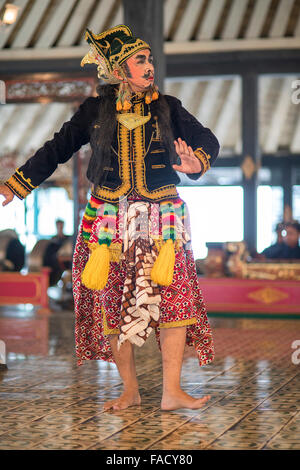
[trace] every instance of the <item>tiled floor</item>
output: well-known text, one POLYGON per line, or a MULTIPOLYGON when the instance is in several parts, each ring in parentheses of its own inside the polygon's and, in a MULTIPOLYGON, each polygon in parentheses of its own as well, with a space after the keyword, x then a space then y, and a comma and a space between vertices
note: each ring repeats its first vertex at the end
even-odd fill
POLYGON ((200 368, 192 349, 186 350, 183 368, 182 383, 185 390, 194 396, 211 395, 211 400, 201 410, 181 410, 169 412, 159 410, 162 380, 160 355, 153 334, 141 349, 136 349, 138 377, 141 389, 142 406, 121 411, 102 412, 103 402, 119 395, 122 387, 115 365, 96 361, 86 362, 82 367, 77 367, 74 351, 74 324, 72 311, 57 311, 46 317, 37 319, 28 311, 24 313, 4 311, 0 312, 0 331, 10 332, 7 343, 16 353, 8 353, 8 370, 0 373, 0 449, 183 449, 300 449, 300 366, 292 362, 292 342, 300 339, 300 320, 209 318, 214 334, 216 358, 210 365, 200 368), (42 355, 46 349, 48 355, 42 355))

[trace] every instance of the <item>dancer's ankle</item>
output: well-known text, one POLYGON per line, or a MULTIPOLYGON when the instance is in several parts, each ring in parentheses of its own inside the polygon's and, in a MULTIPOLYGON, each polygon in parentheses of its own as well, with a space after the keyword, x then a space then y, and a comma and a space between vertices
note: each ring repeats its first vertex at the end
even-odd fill
POLYGON ((138 393, 139 391, 139 385, 137 381, 133 381, 128 383, 123 383, 124 391, 125 392, 134 393, 138 393))
POLYGON ((181 392, 182 390, 180 383, 171 383, 173 384, 169 384, 163 385, 163 395, 171 395, 177 392, 181 392))

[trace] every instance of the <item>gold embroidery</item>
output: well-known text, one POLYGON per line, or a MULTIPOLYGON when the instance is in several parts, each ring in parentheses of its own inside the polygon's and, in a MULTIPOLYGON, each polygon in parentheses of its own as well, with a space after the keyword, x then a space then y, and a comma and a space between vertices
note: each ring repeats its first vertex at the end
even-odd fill
POLYGON ((195 317, 193 318, 179 321, 175 321, 166 323, 160 323, 159 326, 160 330, 162 328, 166 328, 179 327, 191 325, 197 323, 197 319, 195 317))
MULTIPOLYGON (((121 183, 117 188, 113 189, 103 185, 92 188, 92 195, 109 202, 114 202, 125 198, 134 188, 140 196, 145 197, 150 200, 159 201, 169 197, 171 198, 178 197, 178 195, 175 184, 166 185, 151 191, 146 187, 145 164, 144 160, 150 148, 154 134, 153 132, 146 152, 145 147, 145 124, 139 126, 131 131, 118 121, 118 150, 119 172, 121 183), (133 144, 131 146, 131 138, 133 144)), ((137 115, 144 117, 144 105, 142 100, 134 104, 133 112, 137 115)))
POLYGON ((116 55, 111 56, 110 60, 113 65, 116 63, 117 64, 121 65, 124 61, 128 59, 133 55, 140 50, 145 49, 149 49, 149 45, 143 41, 138 39, 135 44, 131 47, 127 44, 124 44, 120 52, 116 55), (128 50, 132 49, 132 50, 128 55, 128 50))
POLYGON ((23 199, 30 194, 31 191, 29 190, 19 182, 15 175, 12 175, 4 184, 8 186, 13 192, 15 195, 21 199, 23 199))
POLYGON ((109 46, 109 42, 105 39, 108 33, 111 34, 115 32, 124 32, 127 36, 131 36, 132 33, 128 27, 124 25, 118 25, 108 31, 105 31, 97 35, 87 30, 85 34, 85 40, 91 44, 89 52, 84 57, 81 62, 81 66, 87 63, 94 63, 98 64, 103 61, 108 71, 111 72, 115 65, 119 65, 141 49, 148 49, 150 48, 148 44, 142 40, 138 38, 131 44, 123 44, 119 52, 116 53, 109 58, 105 55, 109 46), (98 42, 102 39, 102 43, 98 42), (99 61, 101 57, 102 61, 99 61), (100 58, 97 56, 100 55, 100 58))
POLYGON ((208 154, 200 147, 195 150, 194 151, 195 156, 199 159, 201 163, 202 169, 201 175, 202 175, 210 168, 210 164, 209 159, 212 157, 208 154))
POLYGON ((127 195, 132 187, 131 182, 131 175, 130 164, 128 160, 128 155, 130 155, 130 131, 118 122, 118 151, 119 171, 119 175, 121 180, 121 184, 117 188, 113 189, 109 188, 106 185, 94 187, 92 191, 92 194, 105 200, 109 202, 116 201, 121 197, 127 195))
POLYGON ((117 334, 119 334, 119 330, 118 328, 110 329, 107 324, 106 318, 105 311, 103 306, 101 306, 101 310, 103 321, 104 335, 117 334))
POLYGON ((158 150, 153 150, 150 152, 151 154, 158 153, 162 153, 166 150, 162 149, 156 149, 158 150))
MULTIPOLYGON (((122 46, 124 43, 125 42, 121 41, 121 39, 117 37, 114 37, 116 38, 114 39, 119 41, 122 46)), ((107 49, 109 49, 110 45, 108 42, 109 41, 105 41, 107 44, 107 49)))
MULTIPOLYGON (((159 329, 164 328, 180 327, 187 326, 197 323, 197 319, 195 318, 196 317, 188 319, 179 321, 175 321, 166 323, 160 323, 158 326, 159 329)), ((119 328, 110 329, 107 324, 105 312, 103 306, 101 306, 101 310, 103 319, 103 323, 104 333, 106 335, 115 334, 119 334, 120 332, 119 328)))
POLYGON ((18 170, 17 168, 16 171, 16 172, 24 181, 25 182, 33 189, 37 188, 35 187, 37 186, 33 186, 30 178, 25 178, 23 172, 18 170))
POLYGON ((137 52, 142 49, 149 49, 149 45, 142 40, 138 39, 137 39, 135 43, 131 46, 128 44, 124 44, 121 49, 121 51, 116 54, 110 56, 110 61, 113 66, 117 64, 121 65, 122 63, 133 55, 137 52), (128 55, 128 50, 132 49, 132 50, 128 55))
POLYGON ((167 166, 164 164, 155 164, 151 166, 153 170, 154 169, 164 168, 167 166))
POLYGON ((140 91, 142 92, 137 92, 133 95, 132 100, 135 103, 144 99, 145 98, 146 92, 144 91, 140 91))
MULTIPOLYGON (((135 186, 138 194, 147 198, 152 199, 157 201, 162 199, 166 197, 178 197, 178 193, 174 184, 162 186, 163 187, 149 191, 146 185, 145 168, 144 155, 145 157, 145 127, 144 125, 137 128, 133 130, 133 142, 135 161, 135 186)), ((143 114, 143 103, 139 103, 134 106, 134 112, 138 113, 143 114)))
POLYGON ((205 156, 208 160, 212 157, 204 151, 202 147, 199 148, 195 150, 197 150, 201 151, 205 156))

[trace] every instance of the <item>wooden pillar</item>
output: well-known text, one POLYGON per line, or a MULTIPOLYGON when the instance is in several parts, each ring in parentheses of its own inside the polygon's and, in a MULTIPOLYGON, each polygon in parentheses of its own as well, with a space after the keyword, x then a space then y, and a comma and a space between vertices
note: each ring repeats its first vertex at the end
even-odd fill
POLYGON ((244 198, 244 238, 251 253, 256 251, 257 243, 257 187, 258 183, 257 170, 260 160, 258 137, 258 76, 255 74, 246 74, 242 76, 242 159, 244 198))
POLYGON ((141 38, 150 45, 154 59, 155 71, 155 82, 162 93, 164 90, 164 81, 166 73, 166 64, 165 55, 163 51, 164 44, 163 31, 163 1, 159 0, 123 0, 124 14, 124 22, 131 30, 134 36, 141 38))
POLYGON ((284 207, 289 206, 291 210, 292 215, 293 213, 293 198, 292 194, 293 188, 293 180, 292 165, 288 160, 284 166, 282 166, 282 177, 283 195, 283 199, 284 207))

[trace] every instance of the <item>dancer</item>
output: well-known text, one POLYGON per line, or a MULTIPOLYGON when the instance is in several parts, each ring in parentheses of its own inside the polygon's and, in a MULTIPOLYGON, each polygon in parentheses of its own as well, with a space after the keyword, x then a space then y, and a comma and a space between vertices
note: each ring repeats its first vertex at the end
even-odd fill
POLYGON ((177 98, 160 93, 154 82, 154 66, 150 46, 141 39, 134 37, 127 26, 119 25, 98 35, 86 29, 86 39, 91 48, 80 64, 96 63, 99 77, 105 82, 97 88, 98 96, 87 98, 68 122, 40 149, 0 187, 0 193, 5 197, 4 206, 16 196, 23 199, 54 172, 58 164, 66 162, 83 145, 90 141, 92 152, 86 175, 92 184, 90 197, 80 227, 73 259, 73 287, 75 306, 75 335, 78 366, 88 359, 99 359, 116 363, 125 388, 120 397, 104 404, 104 409, 123 409, 141 404, 135 366, 133 345, 142 346, 153 329, 162 354, 163 386, 161 409, 170 410, 181 408, 198 409, 211 397, 195 398, 181 390, 180 379, 185 344, 195 347, 200 367, 214 360, 213 340, 205 306, 198 282, 192 250, 187 208, 175 189, 181 180, 176 172, 184 173, 195 181, 210 168, 218 156, 219 144, 215 136, 185 109, 177 98))

